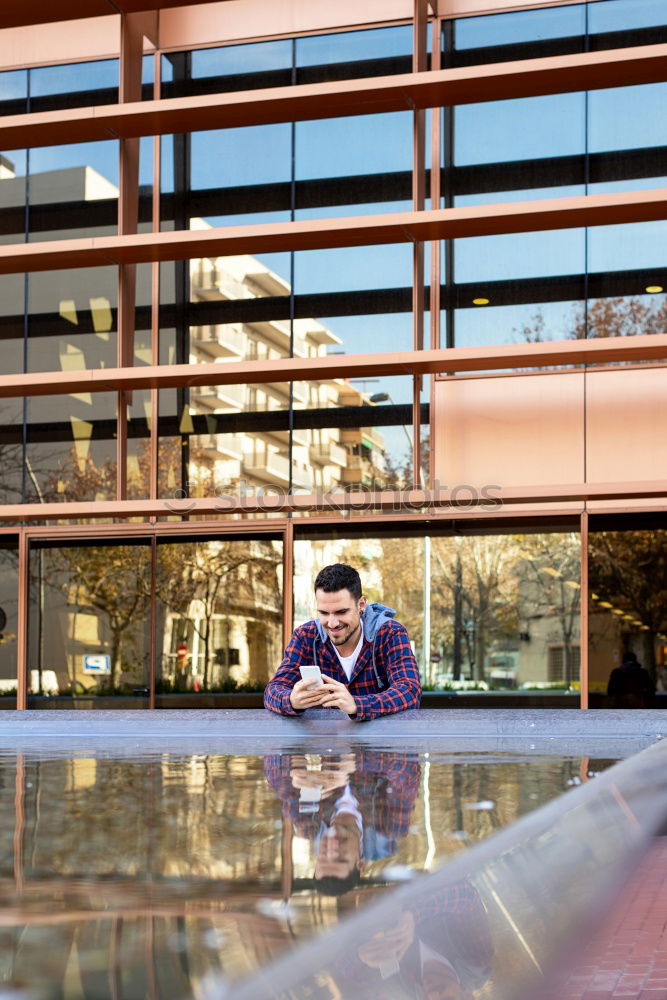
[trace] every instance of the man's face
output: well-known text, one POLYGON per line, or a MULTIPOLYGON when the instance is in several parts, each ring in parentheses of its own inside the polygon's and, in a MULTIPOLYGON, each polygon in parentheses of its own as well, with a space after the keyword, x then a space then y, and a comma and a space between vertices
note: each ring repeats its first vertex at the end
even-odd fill
POLYGON ((358 643, 359 635, 361 614, 366 606, 366 599, 362 596, 357 602, 348 589, 330 593, 320 590, 316 591, 317 610, 321 624, 336 646, 342 646, 351 639, 358 643))
POLYGON ((345 879, 360 862, 360 832, 354 817, 346 813, 341 813, 335 819, 328 835, 321 836, 319 847, 319 853, 315 868, 315 878, 321 878, 328 876, 345 879))

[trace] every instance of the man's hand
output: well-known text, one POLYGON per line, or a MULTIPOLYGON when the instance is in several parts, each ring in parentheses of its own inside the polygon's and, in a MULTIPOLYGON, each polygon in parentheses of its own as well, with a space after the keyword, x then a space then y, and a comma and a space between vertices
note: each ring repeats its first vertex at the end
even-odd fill
POLYGON ((325 696, 321 702, 322 707, 337 708, 349 715, 356 715, 357 711, 357 707, 353 697, 345 685, 322 674, 322 678, 324 682, 324 688, 319 689, 326 692, 325 696))
POLYGON ((398 963, 402 960, 415 937, 415 926, 414 917, 409 911, 405 911, 398 920, 394 926, 385 931, 377 933, 369 940, 360 945, 357 951, 358 958, 370 968, 381 969, 394 955, 398 963))
POLYGON ((295 710, 303 710, 317 706, 323 703, 323 699, 328 695, 324 686, 314 686, 313 681, 307 680, 299 680, 294 686, 290 694, 290 703, 295 710))

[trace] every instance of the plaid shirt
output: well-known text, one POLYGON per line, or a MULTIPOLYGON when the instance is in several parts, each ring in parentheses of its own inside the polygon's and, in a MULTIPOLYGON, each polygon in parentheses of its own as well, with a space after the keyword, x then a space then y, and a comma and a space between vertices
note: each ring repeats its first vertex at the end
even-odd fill
MULTIPOLYGON (((356 770, 349 776, 349 788, 358 800, 364 824, 389 837, 403 837, 408 835, 414 805, 420 786, 421 768, 416 755, 369 750, 356 752, 356 770)), ((313 840, 323 821, 329 824, 336 802, 343 789, 338 788, 321 800, 313 814, 305 815, 300 812, 300 792, 292 783, 291 771, 299 756, 294 754, 275 754, 264 757, 264 772, 267 781, 281 799, 283 814, 292 820, 299 835, 313 840)), ((336 755, 327 755, 327 760, 336 761, 336 755)))
POLYGON ((331 642, 321 642, 315 621, 306 623, 295 630, 285 652, 283 661, 265 689, 264 700, 265 707, 279 714, 293 716, 303 714, 293 708, 290 701, 291 690, 300 678, 299 666, 316 663, 323 673, 347 686, 355 701, 357 708, 356 720, 365 721, 383 715, 419 707, 421 696, 421 686, 418 669, 405 627, 394 620, 389 620, 380 627, 375 638, 375 666, 382 685, 382 690, 378 685, 373 668, 373 643, 364 640, 349 682, 331 642))

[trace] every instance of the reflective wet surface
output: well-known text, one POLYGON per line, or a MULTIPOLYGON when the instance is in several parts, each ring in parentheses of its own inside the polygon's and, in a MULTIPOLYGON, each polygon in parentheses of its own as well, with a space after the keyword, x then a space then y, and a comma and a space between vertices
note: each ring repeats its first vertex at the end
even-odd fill
MULTIPOLYGON (((349 747, 347 753, 270 754, 263 756, 154 755, 134 760, 96 756, 60 760, 26 755, 0 757, 0 983, 8 995, 42 998, 151 998, 217 995, 248 980, 290 950, 376 902, 400 883, 414 881, 514 820, 606 768, 611 760, 471 754, 434 755, 349 747)), ((419 941, 418 965, 438 978, 443 964, 431 957, 432 910, 408 913, 392 903, 386 914, 386 932, 398 945, 387 959, 386 940, 367 943, 354 961, 395 986, 399 953, 419 941)), ((463 881, 437 903, 453 914, 447 935, 479 941, 460 966, 447 959, 462 990, 481 987, 490 958, 485 906, 471 882, 463 881)), ((360 974, 353 964, 343 976, 360 974)))

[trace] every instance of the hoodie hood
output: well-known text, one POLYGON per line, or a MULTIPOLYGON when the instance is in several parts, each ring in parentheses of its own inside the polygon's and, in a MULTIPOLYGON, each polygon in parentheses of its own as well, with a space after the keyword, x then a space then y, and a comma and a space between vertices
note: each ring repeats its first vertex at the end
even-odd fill
MULTIPOLYGON (((364 639, 369 642, 373 642, 380 627, 388 621, 394 619, 396 613, 395 610, 380 603, 373 603, 367 605, 361 617, 364 635, 364 639)), ((328 636, 319 620, 315 621, 320 640, 324 643, 328 640, 328 636)))

